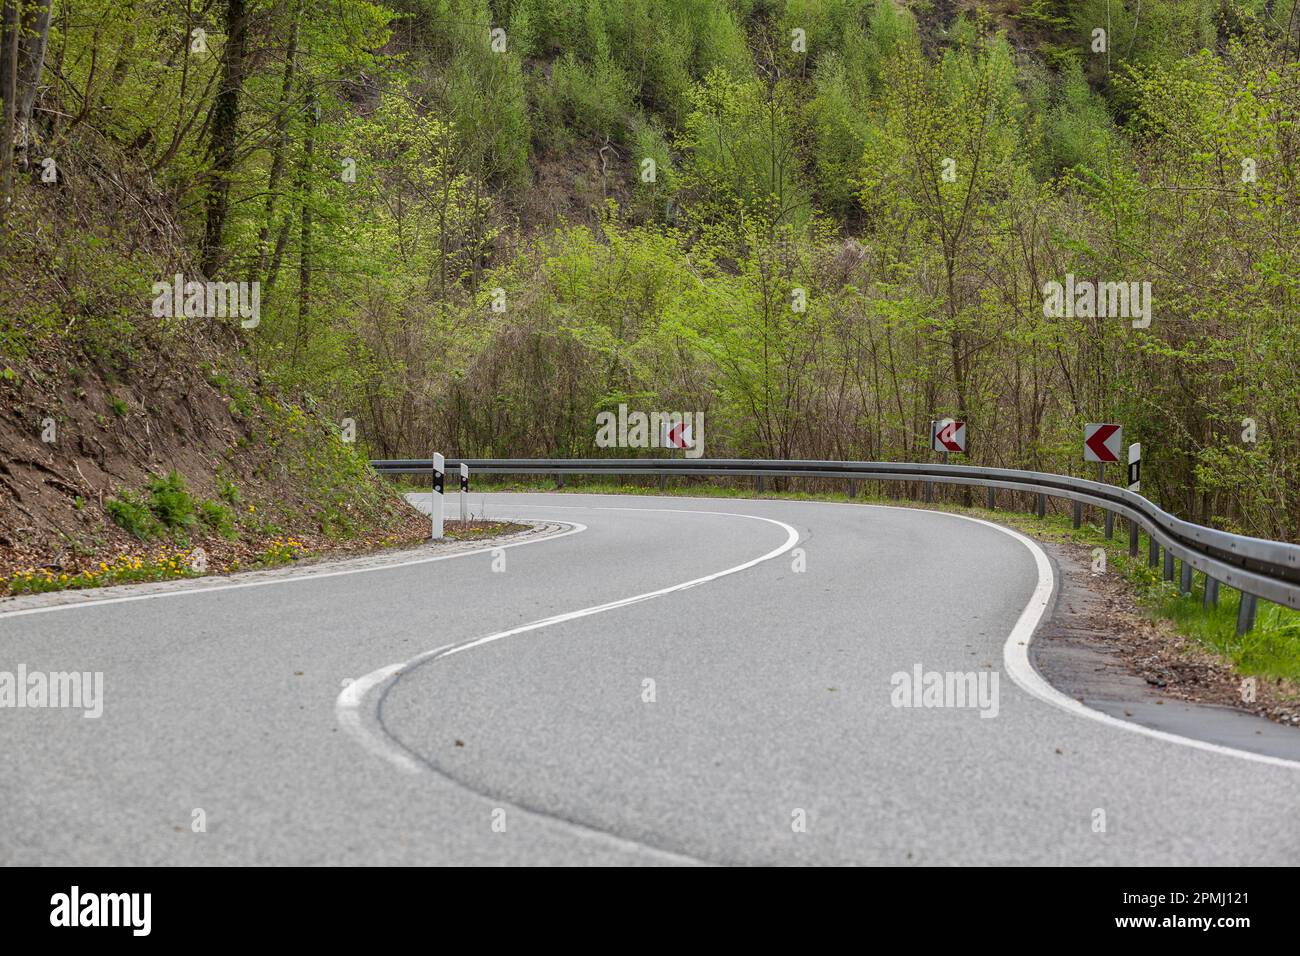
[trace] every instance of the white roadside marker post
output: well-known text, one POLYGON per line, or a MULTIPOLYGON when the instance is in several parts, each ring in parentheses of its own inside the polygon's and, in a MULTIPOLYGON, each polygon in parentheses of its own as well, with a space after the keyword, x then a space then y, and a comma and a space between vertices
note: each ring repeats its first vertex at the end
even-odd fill
POLYGON ((441 453, 434 453, 432 466, 433 470, 433 488, 431 498, 431 540, 437 540, 443 538, 444 508, 444 481, 445 459, 441 453))
POLYGON ((468 466, 462 462, 459 466, 460 476, 460 513, 462 525, 468 521, 468 511, 469 471, 468 466))
MULTIPOLYGON (((1132 443, 1128 449, 1128 479, 1127 490, 1137 493, 1140 489, 1141 443, 1132 443)), ((1137 558, 1139 550, 1139 526, 1131 517, 1128 521, 1129 531, 1129 556, 1137 558)), ((1207 575, 1207 585, 1209 580, 1207 575)))

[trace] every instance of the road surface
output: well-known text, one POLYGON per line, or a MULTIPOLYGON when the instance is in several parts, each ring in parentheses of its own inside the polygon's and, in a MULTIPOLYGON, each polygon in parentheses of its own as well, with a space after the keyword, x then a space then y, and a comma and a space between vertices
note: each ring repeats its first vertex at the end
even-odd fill
POLYGON ((150 594, 120 588, 95 594, 93 602, 22 614, 0 604, 0 670, 103 672, 103 716, 93 720, 72 709, 0 709, 0 861, 10 864, 1292 864, 1300 855, 1296 810, 1300 764, 1247 758, 1127 730, 1045 699, 1023 661, 1023 630, 1050 610, 1051 565, 1022 538, 981 522, 923 510, 793 501, 500 494, 471 497, 476 514, 551 522, 553 531, 499 551, 481 545, 448 558, 433 547, 392 560, 297 569, 251 587, 228 587, 245 579, 209 579, 150 594), (921 672, 998 675, 996 706, 897 707, 899 678, 921 672))

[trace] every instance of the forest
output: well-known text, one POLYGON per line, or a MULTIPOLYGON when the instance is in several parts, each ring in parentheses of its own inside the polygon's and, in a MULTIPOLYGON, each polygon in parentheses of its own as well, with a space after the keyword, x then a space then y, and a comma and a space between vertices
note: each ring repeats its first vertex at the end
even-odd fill
POLYGON ((596 447, 597 417, 620 406, 705 414, 709 457, 930 460, 929 421, 947 416, 969 423, 969 462, 1083 475, 1082 425, 1117 421, 1144 448, 1143 493, 1172 512, 1207 525, 1287 540, 1300 540, 1300 349, 1295 312, 1300 274, 1300 3, 1270 0, 386 0, 4 0, 0 82, 5 150, 0 150, 0 348, 9 378, 52 354, 126 375, 187 336, 203 336, 216 364, 325 421, 353 423, 359 449, 372 457, 662 455, 596 447), (257 286, 258 315, 160 316, 150 306, 173 277, 257 286))

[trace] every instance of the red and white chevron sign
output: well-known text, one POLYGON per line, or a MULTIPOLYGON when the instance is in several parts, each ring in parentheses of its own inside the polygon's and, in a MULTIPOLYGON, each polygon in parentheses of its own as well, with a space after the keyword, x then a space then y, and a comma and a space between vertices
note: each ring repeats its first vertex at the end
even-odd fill
POLYGON ((1100 423, 1090 423, 1085 425, 1084 434, 1084 460, 1092 462, 1119 462, 1122 444, 1122 426, 1118 424, 1100 423))
POLYGON ((946 452, 966 452, 966 423, 955 421, 950 418, 931 422, 932 449, 937 451, 946 452))
POLYGON ((681 422, 675 423, 665 422, 662 427, 662 446, 666 448, 679 449, 686 449, 691 447, 692 439, 692 431, 690 426, 681 422))

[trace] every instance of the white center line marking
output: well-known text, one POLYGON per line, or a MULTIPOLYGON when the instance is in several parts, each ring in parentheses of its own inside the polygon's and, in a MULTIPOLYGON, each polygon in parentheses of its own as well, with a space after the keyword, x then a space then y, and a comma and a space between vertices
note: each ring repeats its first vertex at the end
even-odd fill
POLYGON ((421 768, 408 751, 387 735, 379 736, 370 730, 361 718, 360 709, 370 692, 398 679, 404 671, 415 665, 436 658, 444 658, 517 635, 639 603, 698 586, 743 571, 788 552, 799 541, 799 532, 789 524, 774 519, 752 515, 691 509, 635 508, 583 508, 600 511, 648 511, 743 518, 775 525, 787 531, 787 538, 781 545, 753 559, 725 569, 663 588, 548 617, 461 643, 429 650, 398 664, 387 665, 363 676, 343 690, 336 700, 336 716, 341 726, 371 752, 382 756, 403 770, 413 771, 421 768))

